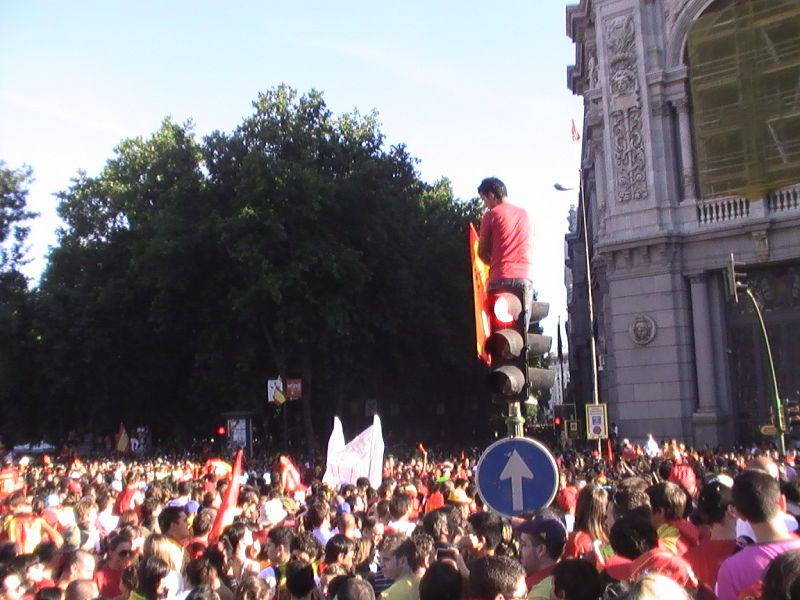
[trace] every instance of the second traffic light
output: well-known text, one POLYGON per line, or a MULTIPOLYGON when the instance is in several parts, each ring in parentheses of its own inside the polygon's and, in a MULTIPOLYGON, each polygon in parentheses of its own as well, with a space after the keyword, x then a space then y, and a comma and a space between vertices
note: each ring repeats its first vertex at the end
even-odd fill
MULTIPOLYGON (((491 358, 491 370, 486 380, 487 386, 492 393, 494 401, 501 403, 524 401, 536 390, 549 389, 554 383, 555 374, 547 369, 532 368, 530 364, 549 351, 553 338, 537 334, 528 333, 523 315, 523 300, 521 291, 513 288, 494 292, 488 295, 486 313, 489 317, 491 333, 486 342, 486 349, 491 358)), ((547 315, 549 308, 548 304, 534 302, 532 308, 530 322, 539 321, 547 315)))

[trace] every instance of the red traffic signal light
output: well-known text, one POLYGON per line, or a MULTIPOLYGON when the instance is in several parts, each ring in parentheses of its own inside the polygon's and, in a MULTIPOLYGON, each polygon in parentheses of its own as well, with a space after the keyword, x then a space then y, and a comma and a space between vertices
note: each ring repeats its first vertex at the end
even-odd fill
POLYGON ((224 436, 227 432, 227 428, 223 425, 221 425, 216 428, 216 434, 220 436, 224 436))
POLYGON ((562 418, 557 416, 553 418, 553 423, 554 427, 560 427, 562 424, 562 418))

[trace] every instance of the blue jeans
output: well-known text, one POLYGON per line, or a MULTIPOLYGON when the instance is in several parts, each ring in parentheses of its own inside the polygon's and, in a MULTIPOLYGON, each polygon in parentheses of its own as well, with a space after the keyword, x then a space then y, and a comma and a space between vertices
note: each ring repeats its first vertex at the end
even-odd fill
POLYGON ((490 293, 500 290, 516 290, 521 291, 523 301, 522 316, 524 319, 526 333, 530 323, 531 310, 533 301, 533 284, 531 280, 525 279, 499 279, 488 282, 487 292, 490 293))

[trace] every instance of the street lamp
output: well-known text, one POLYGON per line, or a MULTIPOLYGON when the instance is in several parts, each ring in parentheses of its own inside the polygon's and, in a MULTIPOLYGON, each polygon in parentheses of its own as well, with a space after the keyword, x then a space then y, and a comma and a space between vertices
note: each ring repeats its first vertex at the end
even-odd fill
MULTIPOLYGON (((579 202, 583 224, 583 238, 585 254, 588 310, 589 315, 591 363, 592 369, 592 398, 593 404, 599 404, 599 392, 596 349, 596 342, 594 330, 594 318, 593 295, 590 249, 588 239, 588 227, 587 214, 584 193, 583 176, 583 172, 580 170, 579 197, 579 202)), ((572 187, 566 187, 559 183, 555 183, 553 187, 558 191, 570 191, 575 189, 572 187)))

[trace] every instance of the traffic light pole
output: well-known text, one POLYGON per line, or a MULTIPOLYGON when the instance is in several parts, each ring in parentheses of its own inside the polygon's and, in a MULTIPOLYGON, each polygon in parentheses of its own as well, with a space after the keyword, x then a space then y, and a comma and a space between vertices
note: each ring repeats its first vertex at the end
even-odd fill
POLYGON ((524 422, 525 420, 521 413, 521 404, 518 400, 517 402, 508 403, 508 416, 506 421, 508 437, 524 437, 524 422))
POLYGON ((777 423, 777 437, 781 454, 785 454, 785 423, 777 381, 769 338, 761 310, 749 286, 744 286, 744 290, 750 300, 758 319, 767 354, 768 364, 771 377, 772 388, 771 393, 772 393, 777 423))

